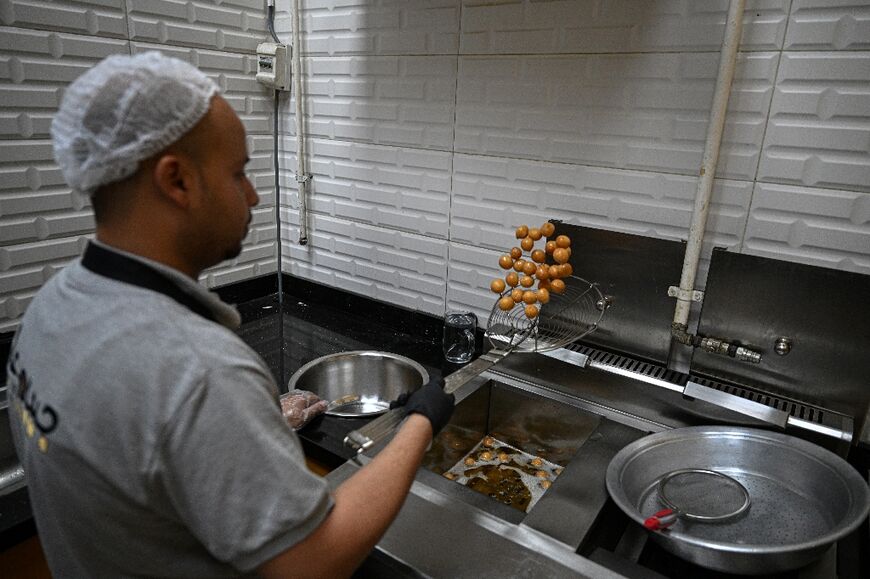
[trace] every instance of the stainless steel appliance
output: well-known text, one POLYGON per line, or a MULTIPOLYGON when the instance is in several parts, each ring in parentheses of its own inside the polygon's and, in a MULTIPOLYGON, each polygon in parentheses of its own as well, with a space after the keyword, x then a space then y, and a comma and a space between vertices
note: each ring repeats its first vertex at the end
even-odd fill
MULTIPOLYGON (((457 389, 457 409, 453 419, 427 455, 400 516, 379 545, 378 552, 406 565, 413 573, 442 577, 567 576, 596 577, 729 577, 738 572, 773 577, 861 577, 870 575, 866 553, 866 496, 856 495, 859 529, 818 544, 808 558, 806 550, 792 551, 799 568, 740 565, 736 557, 731 568, 727 554, 717 567, 666 548, 612 498, 606 483, 607 468, 620 451, 654 433, 675 433, 687 428, 727 428, 785 436, 849 459, 850 467, 866 485, 868 462, 866 377, 870 375, 870 311, 856 296, 870 296, 870 277, 715 251, 709 266, 708 288, 696 333, 722 336, 761 352, 762 362, 751 367, 732 358, 710 358, 696 352, 687 371, 668 364, 686 352, 671 344, 669 328, 674 305, 666 291, 680 271, 681 243, 560 225, 573 239, 572 266, 587 279, 602 280, 601 292, 612 297, 612 306, 596 331, 581 341, 549 353, 509 357, 457 389), (564 468, 527 513, 450 480, 443 475, 487 435, 564 468), (789 296, 836 295, 835 301, 815 300, 813 315, 801 315, 803 302, 788 305, 789 296), (839 287, 827 294, 813 280, 839 287)), ((335 485, 360 467, 349 462, 329 476, 335 485)), ((809 476, 811 469, 792 461, 796 477, 809 476)))

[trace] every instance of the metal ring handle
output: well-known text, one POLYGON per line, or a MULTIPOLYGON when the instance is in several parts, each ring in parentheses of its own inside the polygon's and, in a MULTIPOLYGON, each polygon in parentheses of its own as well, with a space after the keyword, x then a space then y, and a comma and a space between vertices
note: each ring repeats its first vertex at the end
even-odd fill
POLYGON ((682 517, 692 520, 708 522, 718 522, 730 519, 736 517, 745 512, 749 508, 751 503, 749 494, 745 486, 735 479, 720 472, 706 469, 691 468, 689 469, 681 469, 672 471, 661 478, 658 484, 658 495, 663 504, 677 513, 682 517), (665 491, 665 486, 674 477, 690 473, 709 475, 719 477, 736 486, 741 492, 743 496, 743 502, 739 508, 723 515, 707 516, 685 512, 669 499, 665 491))

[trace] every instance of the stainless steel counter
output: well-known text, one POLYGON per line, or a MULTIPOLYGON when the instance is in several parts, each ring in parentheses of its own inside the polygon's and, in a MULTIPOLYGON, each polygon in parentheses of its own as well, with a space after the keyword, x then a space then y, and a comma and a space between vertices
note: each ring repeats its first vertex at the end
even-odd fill
MULTIPOLYGON (((637 577, 710 576, 708 572, 659 551, 642 528, 626 518, 610 499, 604 482, 608 463, 619 450, 646 434, 685 426, 726 423, 757 426, 754 421, 732 412, 621 376, 576 366, 538 354, 513 355, 458 390, 455 416, 433 445, 415 479, 405 505, 377 547, 377 552, 412 569, 415 576, 450 577, 637 577), (500 433, 499 439, 563 465, 565 469, 526 514, 441 476, 448 466, 488 433, 500 433), (677 564, 676 575, 660 570, 677 564)), ((825 577, 838 558, 834 548, 817 564, 776 578, 825 577)), ((349 461, 326 477, 335 487, 361 467, 349 461)), ((860 547, 842 541, 840 555, 854 556, 860 547)), ((368 453, 374 456, 388 441, 384 441, 368 453)), ((362 465, 371 460, 363 455, 362 465)))

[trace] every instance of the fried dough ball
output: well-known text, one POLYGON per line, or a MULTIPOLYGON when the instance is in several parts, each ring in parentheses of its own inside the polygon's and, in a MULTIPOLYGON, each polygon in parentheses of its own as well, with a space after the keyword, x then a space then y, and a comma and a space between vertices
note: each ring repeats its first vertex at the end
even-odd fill
POLYGON ((504 269, 510 269, 514 265, 514 261, 510 255, 502 255, 499 259, 499 265, 504 269))
POLYGON ((514 262, 513 263, 513 269, 518 272, 522 272, 524 266, 526 262, 526 261, 522 259, 519 259, 514 262))
POLYGON ((555 230, 555 226, 551 222, 547 222, 542 225, 540 229, 543 236, 549 237, 553 234, 555 230))
POLYGON ((548 478, 548 473, 544 470, 537 470, 535 474, 536 477, 544 479, 548 478))
POLYGON ((529 319, 533 319, 537 316, 539 312, 537 306, 533 305, 534 304, 530 304, 525 306, 525 314, 529 319))
POLYGON ((511 300, 516 304, 522 302, 523 295, 524 291, 520 288, 516 288, 511 291, 510 296, 511 300))
POLYGON ((573 273, 573 268, 570 263, 566 263, 561 266, 562 277, 570 277, 573 273))
POLYGON ((540 229, 536 228, 531 228, 528 233, 528 237, 532 239, 534 241, 541 239, 542 235, 540 229))
POLYGON ((486 436, 483 440, 483 445, 490 448, 495 445, 495 440, 494 438, 490 436, 486 436))
POLYGON ((557 263, 562 264, 568 261, 569 257, 568 253, 565 249, 560 247, 553 251, 553 258, 557 263))
POLYGON ((519 282, 519 275, 515 272, 509 272, 505 277, 506 284, 512 287, 516 287, 519 282))
POLYGON ((471 457, 468 457, 464 460, 464 464, 468 466, 470 466, 474 465, 476 461, 471 457))
POLYGON ((520 280, 520 285, 523 287, 527 288, 531 287, 534 283, 534 278, 528 275, 524 275, 520 280))
POLYGON ((544 250, 537 249, 537 250, 532 251, 531 256, 532 261, 538 263, 543 263, 546 259, 546 254, 544 250))
POLYGON ((536 466, 540 466, 543 464, 543 460, 539 457, 534 457, 530 462, 531 465, 536 466))
POLYGON ((532 250, 534 246, 534 239, 533 241, 530 237, 526 237, 521 240, 520 245, 523 250, 528 251, 532 250))
POLYGON ((456 479, 456 475, 454 473, 447 471, 448 472, 444 472, 443 475, 444 477, 450 480, 454 480, 456 479))
POLYGON ((491 281, 490 287, 491 291, 498 294, 502 293, 505 289, 506 285, 504 280, 500 279, 495 279, 491 281))
POLYGON ((522 301, 527 304, 534 304, 538 299, 535 290, 528 290, 523 293, 522 301))
POLYGON ((518 247, 512 247, 510 251, 510 255, 514 260, 519 259, 522 255, 522 250, 518 247))
POLYGON ((504 311, 508 311, 514 307, 515 303, 510 296, 505 296, 498 300, 498 307, 504 311))
POLYGON ((493 460, 492 459, 492 452, 487 450, 480 453, 480 460, 487 461, 493 460))
POLYGON ((527 275, 534 275, 537 269, 536 263, 529 261, 525 261, 523 268, 523 272, 527 275))
POLYGON ((558 246, 557 246, 555 241, 548 241, 545 245, 545 249, 546 253, 551 254, 553 253, 558 246))
POLYGON ((526 225, 522 225, 517 228, 515 233, 516 237, 516 238, 521 239, 527 237, 529 230, 528 226, 526 225))
POLYGON ((537 297, 538 301, 542 304, 547 304, 550 300, 550 296, 548 288, 543 288, 539 287, 537 291, 537 297))
POLYGON ((536 269, 536 276, 538 280, 546 280, 550 278, 550 267, 545 264, 541 264, 536 269))
POLYGON ((550 288, 551 280, 540 280, 538 284, 538 287, 539 291, 543 289, 549 290, 550 288))
POLYGON ((510 460, 510 456, 506 453, 502 452, 498 454, 498 457, 499 461, 503 462, 507 462, 510 460))
POLYGON ((556 245, 561 248, 566 248, 570 246, 571 242, 569 237, 565 235, 559 235, 556 239, 556 245))
POLYGON ((564 282, 560 279, 555 279, 550 282, 550 290, 558 294, 564 293, 566 287, 564 282))
POLYGON ((547 489, 551 487, 552 483, 551 481, 547 480, 543 480, 539 483, 542 488, 547 489))

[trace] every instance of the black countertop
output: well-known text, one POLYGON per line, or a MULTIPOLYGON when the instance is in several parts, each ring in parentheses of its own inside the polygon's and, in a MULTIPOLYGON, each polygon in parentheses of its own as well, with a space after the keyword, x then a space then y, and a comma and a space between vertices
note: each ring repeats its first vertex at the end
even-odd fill
MULTIPOLYGON (((452 372, 457 367, 444 361, 441 352, 442 321, 438 318, 308 284, 301 284, 293 279, 296 295, 285 293, 283 308, 283 327, 279 326, 277 294, 258 298, 237 304, 244 322, 238 332, 241 338, 262 356, 272 370, 282 392, 286 392, 288 379, 303 365, 321 356, 349 350, 373 350, 386 351, 405 356, 421 364, 432 377, 452 372), (284 348, 280 347, 282 336, 284 348)), ((320 416, 298 432, 307 456, 332 469, 353 455, 342 443, 347 432, 359 428, 371 420, 320 416)), ((0 497, 0 551, 30 537, 35 532, 27 489, 23 488, 0 497)))

